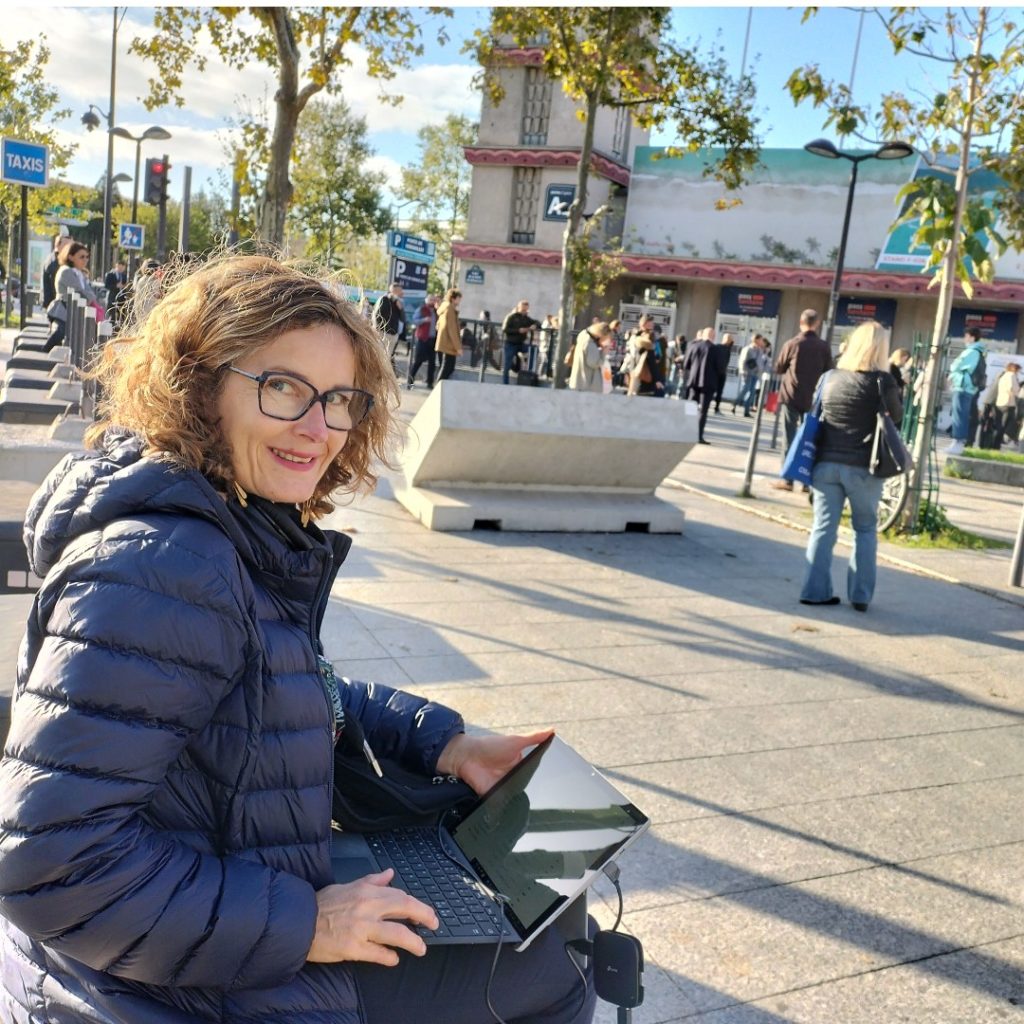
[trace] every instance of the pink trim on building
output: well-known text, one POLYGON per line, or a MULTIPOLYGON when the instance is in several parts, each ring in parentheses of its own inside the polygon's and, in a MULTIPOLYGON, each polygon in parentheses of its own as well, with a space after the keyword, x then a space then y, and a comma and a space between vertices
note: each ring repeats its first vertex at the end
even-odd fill
MULTIPOLYGON (((578 167, 581 149, 559 149, 516 147, 490 147, 466 146, 464 152, 467 162, 476 166, 578 167)), ((630 178, 629 168, 597 152, 591 152, 591 166, 594 171, 614 183, 628 186, 630 178)))
MULTIPOLYGON (((833 272, 830 268, 805 267, 621 254, 623 270, 631 275, 702 280, 717 280, 723 283, 806 288, 827 291, 831 288, 833 272)), ((504 244, 489 244, 458 241, 451 244, 454 255, 461 260, 546 266, 561 266, 561 252, 504 244)), ((845 295, 860 292, 875 294, 922 295, 929 293, 928 278, 922 275, 865 270, 844 271, 841 290, 845 295)), ((975 283, 975 300, 1024 302, 1024 281, 997 281, 991 284, 975 283)), ((959 287, 956 295, 963 296, 959 287)))
POLYGON ((514 47, 512 48, 496 48, 494 52, 499 63, 526 66, 539 66, 543 61, 544 49, 540 47, 514 47))

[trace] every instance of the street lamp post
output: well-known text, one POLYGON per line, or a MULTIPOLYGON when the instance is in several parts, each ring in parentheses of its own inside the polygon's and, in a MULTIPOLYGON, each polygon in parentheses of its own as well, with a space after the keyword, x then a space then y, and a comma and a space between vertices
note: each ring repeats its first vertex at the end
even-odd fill
POLYGON ((814 155, 829 159, 845 159, 852 164, 843 224, 835 269, 829 299, 824 338, 830 345, 838 303, 854 195, 860 162, 871 159, 890 160, 903 159, 913 154, 914 150, 909 144, 901 141, 886 142, 873 152, 859 154, 843 153, 830 140, 818 139, 805 145, 804 149, 814 155))
MULTIPOLYGON (((159 126, 151 126, 144 131, 141 136, 135 136, 122 127, 114 127, 110 129, 110 135, 125 138, 136 143, 135 170, 133 188, 132 217, 132 223, 137 223, 141 149, 142 142, 148 140, 166 140, 171 138, 171 133, 159 126)), ((135 249, 130 258, 130 265, 129 276, 133 278, 135 266, 135 249)))
MULTIPOLYGON (((115 6, 113 12, 109 106, 109 111, 105 113, 99 108, 92 104, 81 119, 88 131, 92 131, 100 125, 100 114, 106 120, 108 131, 107 157, 104 194, 103 234, 101 253, 100 275, 105 274, 110 267, 110 242, 112 227, 112 200, 113 138, 110 132, 112 128, 115 115, 116 69, 117 36, 119 24, 119 8, 115 6)), ((125 11, 121 11, 120 18, 124 17, 125 11)))

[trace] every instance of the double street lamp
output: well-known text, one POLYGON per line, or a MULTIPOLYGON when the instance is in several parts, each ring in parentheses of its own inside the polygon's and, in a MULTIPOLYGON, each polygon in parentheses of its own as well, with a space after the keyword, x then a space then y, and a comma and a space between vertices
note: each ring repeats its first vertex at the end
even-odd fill
MULTIPOLYGON (((171 138, 171 133, 162 127, 156 126, 150 126, 139 136, 135 136, 122 127, 114 127, 110 129, 110 135, 125 138, 136 143, 135 170, 133 188, 132 215, 131 213, 132 223, 137 223, 141 149, 142 142, 149 140, 166 140, 171 138)), ((130 262, 129 276, 134 277, 136 253, 132 251, 130 262)))
POLYGON ((171 138, 171 133, 162 127, 156 126, 151 126, 144 131, 141 136, 134 136, 123 127, 114 127, 109 130, 111 135, 127 139, 136 143, 135 169, 133 193, 132 218, 133 223, 137 221, 141 149, 142 142, 149 140, 166 140, 171 138))
POLYGON ((904 159, 914 153, 913 147, 902 141, 886 142, 873 152, 855 154, 842 152, 828 139, 817 139, 805 145, 804 149, 814 155, 829 159, 845 159, 852 165, 841 237, 829 300, 826 324, 825 340, 831 344, 831 339, 839 296, 851 215, 853 198, 857 179, 859 164, 869 159, 890 160, 904 159))

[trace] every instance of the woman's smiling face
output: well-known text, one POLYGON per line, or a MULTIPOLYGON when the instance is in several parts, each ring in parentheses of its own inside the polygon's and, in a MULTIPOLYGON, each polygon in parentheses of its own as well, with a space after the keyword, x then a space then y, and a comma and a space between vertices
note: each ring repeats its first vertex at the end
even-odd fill
MULTIPOLYGON (((326 427, 323 404, 316 402, 296 421, 285 421, 265 415, 260 408, 257 382, 237 373, 228 372, 217 403, 222 435, 230 447, 234 480, 247 492, 275 502, 302 504, 312 496, 317 484, 346 442, 350 432, 326 427)), ((265 371, 279 371, 299 377, 319 392, 354 387, 356 360, 353 344, 345 331, 334 323, 288 331, 231 365, 238 369, 257 376, 265 371)))

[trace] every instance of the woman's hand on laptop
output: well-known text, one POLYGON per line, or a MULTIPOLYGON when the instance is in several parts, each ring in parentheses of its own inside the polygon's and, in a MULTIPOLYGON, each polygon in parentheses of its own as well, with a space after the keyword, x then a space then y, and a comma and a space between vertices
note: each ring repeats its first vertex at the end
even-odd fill
POLYGON ((394 871, 388 869, 350 883, 329 885, 316 893, 318 912, 314 937, 306 960, 312 962, 362 961, 395 967, 399 961, 398 950, 405 950, 417 956, 425 955, 426 943, 405 922, 435 930, 439 924, 434 909, 401 890, 390 886, 394 871))
POLYGON ((476 735, 459 734, 451 739, 438 759, 436 769, 439 774, 453 775, 465 782, 479 795, 484 794, 520 761, 526 748, 539 744, 553 734, 554 729, 548 729, 526 736, 476 735))

